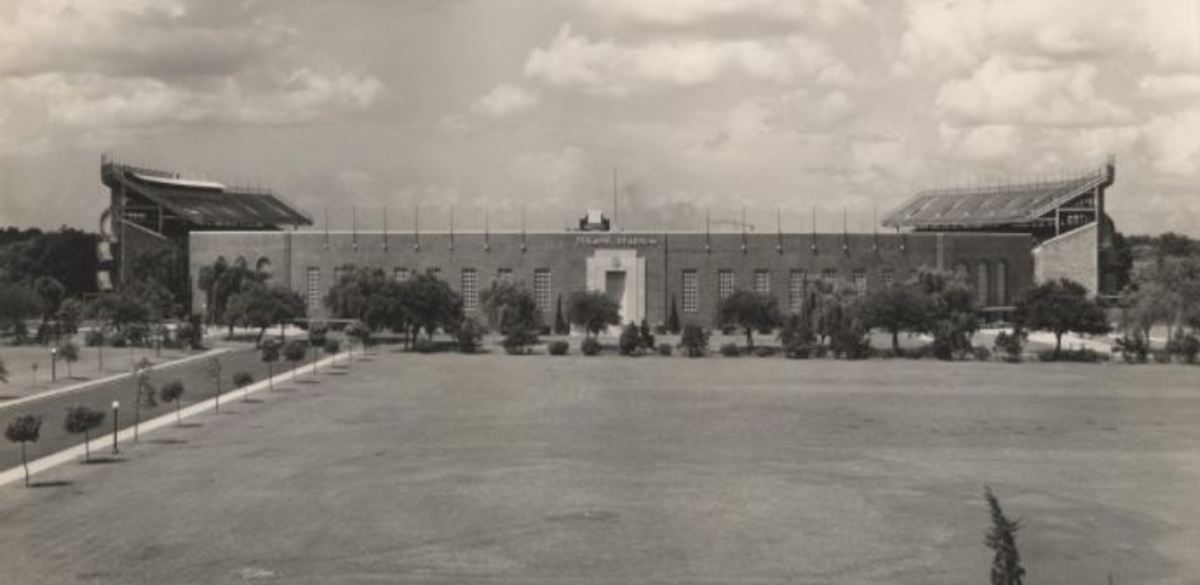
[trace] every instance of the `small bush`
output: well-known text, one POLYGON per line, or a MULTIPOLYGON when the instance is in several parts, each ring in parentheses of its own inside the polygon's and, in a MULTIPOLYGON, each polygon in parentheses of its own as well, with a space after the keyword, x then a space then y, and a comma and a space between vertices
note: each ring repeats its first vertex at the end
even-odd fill
POLYGON ((115 348, 123 348, 129 345, 129 339, 124 333, 118 332, 110 336, 109 341, 110 345, 115 348))
POLYGON ((85 344, 89 347, 95 347, 103 345, 105 342, 105 336, 100 330, 90 330, 85 334, 84 339, 85 344))
POLYGON ((413 347, 416 352, 427 354, 437 352, 437 345, 432 340, 425 338, 419 338, 414 341, 413 347))
POLYGON ((1160 364, 1170 364, 1172 360, 1172 356, 1170 352, 1164 349, 1164 350, 1153 351, 1154 362, 1160 364))
POLYGON ((1146 338, 1139 333, 1131 335, 1127 334, 1117 340, 1114 353, 1119 352, 1126 363, 1147 363, 1150 351, 1150 346, 1146 338))
POLYGON ((824 358, 828 356, 830 349, 827 345, 817 344, 812 346, 811 357, 818 358, 824 358))
POLYGON ((581 342, 580 347, 581 353, 586 356, 594 356, 600 353, 601 349, 601 345, 598 340, 592 337, 587 337, 581 342))
POLYGON ((1038 353, 1038 360, 1044 362, 1068 362, 1097 363, 1106 359, 1104 355, 1090 349, 1084 348, 1079 349, 1070 349, 1057 352, 1051 349, 1042 351, 1038 353))
POLYGON ((671 356, 673 352, 673 348, 671 344, 667 343, 660 343, 657 347, 658 355, 665 356, 671 356))
POLYGON ((981 346, 974 346, 973 349, 973 353, 976 361, 991 361, 992 357, 992 352, 987 347, 981 346))
POLYGON ((1172 354, 1179 356, 1186 363, 1191 364, 1195 364, 1200 353, 1200 339, 1194 334, 1176 334, 1168 343, 1167 349, 1172 354))
POLYGON ((456 333, 456 339, 458 348, 461 353, 469 354, 476 353, 479 349, 484 333, 484 328, 475 318, 467 318, 456 333))
POLYGON ((635 357, 641 355, 642 344, 642 340, 639 328, 631 321, 623 330, 618 341, 618 347, 621 355, 635 357))
POLYGON ((776 353, 776 349, 772 347, 764 346, 760 346, 754 350, 754 355, 761 358, 764 357, 773 357, 776 353))
POLYGON ((719 350, 721 354, 726 357, 740 357, 741 351, 738 345, 734 343, 726 343, 721 346, 719 350))
POLYGON ((1017 329, 1011 334, 1006 331, 1000 332, 996 337, 993 346, 995 353, 1001 354, 1007 362, 1013 363, 1021 361, 1026 337, 1024 331, 1017 329))
POLYGON ((655 336, 651 331, 650 327, 645 319, 643 319, 640 326, 639 331, 641 347, 646 350, 652 350, 656 344, 656 340, 655 336))
POLYGON ((249 372, 239 371, 233 375, 233 382, 235 387, 240 388, 250 385, 254 382, 254 378, 249 372))
POLYGON ((341 345, 338 339, 330 337, 325 340, 322 350, 326 354, 332 355, 337 354, 340 350, 341 345))
POLYGON ((858 331, 853 328, 848 328, 847 330, 834 336, 832 340, 832 349, 836 357, 848 360, 857 360, 869 358, 871 354, 871 348, 869 339, 865 332, 858 331))
POLYGON ((784 351, 786 357, 793 359, 808 359, 812 354, 813 350, 813 346, 809 344, 805 344, 793 343, 786 347, 784 351))
POLYGON ((509 355, 524 355, 530 353, 530 347, 538 342, 538 337, 534 330, 521 327, 513 327, 508 332, 502 342, 502 346, 509 355))
POLYGON ((684 325, 679 345, 684 352, 689 357, 702 357, 708 352, 710 333, 698 325, 691 323, 684 325))
POLYGON ((550 355, 558 356, 567 355, 569 351, 569 342, 562 340, 557 340, 548 344, 547 348, 550 355))

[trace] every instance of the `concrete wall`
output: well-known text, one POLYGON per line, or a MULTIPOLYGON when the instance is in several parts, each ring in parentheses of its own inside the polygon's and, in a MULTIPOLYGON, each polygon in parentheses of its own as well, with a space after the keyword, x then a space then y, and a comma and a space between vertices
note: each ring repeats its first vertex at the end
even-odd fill
MULTIPOLYGON (((351 264, 379 267, 390 273, 399 266, 415 272, 440 267, 442 278, 459 291, 463 268, 477 269, 479 290, 489 287, 500 269, 510 269, 514 280, 532 286, 535 269, 551 270, 551 298, 587 289, 587 261, 600 249, 634 250, 645 263, 644 315, 651 324, 666 321, 673 297, 683 320, 711 324, 716 311, 718 270, 733 270, 736 288, 752 289, 755 271, 769 271, 771 291, 787 309, 789 274, 802 269, 813 281, 829 268, 848 281, 856 270, 865 273, 870 290, 882 285, 884 270, 891 270, 897 283, 905 280, 921 267, 965 268, 974 284, 980 263, 989 265, 989 289, 997 287, 997 266, 1005 266, 1006 298, 1010 300, 1033 283, 1032 237, 1018 234, 779 234, 628 233, 620 232, 500 234, 460 233, 387 234, 385 251, 383 233, 307 232, 195 232, 190 235, 190 274, 194 283, 199 269, 223 256, 229 263, 242 255, 252 267, 265 257, 276 279, 304 295, 307 268, 320 269, 322 294, 332 284, 334 267, 351 264), (683 270, 697 270, 699 290, 698 312, 684 314, 682 303, 683 270)), ((203 312, 204 294, 194 294, 193 311, 203 312)), ((312 316, 324 316, 324 307, 316 307, 312 316)))
POLYGON ((1081 284, 1087 288, 1090 294, 1096 294, 1099 289, 1100 279, 1097 223, 1092 223, 1046 241, 1034 249, 1033 255, 1035 262, 1035 278, 1037 282, 1061 278, 1067 278, 1081 284))

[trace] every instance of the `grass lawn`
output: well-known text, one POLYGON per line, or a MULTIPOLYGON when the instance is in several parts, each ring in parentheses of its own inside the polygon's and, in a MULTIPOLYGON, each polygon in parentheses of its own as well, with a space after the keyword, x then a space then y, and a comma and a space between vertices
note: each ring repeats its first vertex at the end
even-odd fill
POLYGON ((54 487, 0 489, 0 581, 19 583, 660 583, 986 583, 991 554, 982 544, 988 519, 982 488, 990 484, 1010 516, 1024 520, 1017 541, 1033 583, 1128 583, 1190 583, 1200 571, 1200 396, 1194 368, 1179 366, 967 363, 758 359, 417 355, 380 350, 371 360, 267 396, 261 404, 236 405, 236 414, 198 417, 195 427, 158 432, 115 465, 65 465, 34 478, 54 487))

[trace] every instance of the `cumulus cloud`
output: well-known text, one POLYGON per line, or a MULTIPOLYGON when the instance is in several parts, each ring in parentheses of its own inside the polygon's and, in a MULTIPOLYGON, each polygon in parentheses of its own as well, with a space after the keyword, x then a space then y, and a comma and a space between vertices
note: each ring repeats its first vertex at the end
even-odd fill
POLYGON ((1158 171, 1174 177, 1195 177, 1200 171, 1200 108, 1195 108, 1179 113, 1157 116, 1146 125, 1143 134, 1143 140, 1151 155, 1153 168, 1158 171))
POLYGON ((1119 121, 1130 114, 1125 108, 1100 96, 1096 89, 1097 67, 1089 64, 1078 64, 1049 69, 1023 69, 1013 66, 1007 58, 995 57, 986 61, 967 78, 949 81, 940 88, 936 102, 939 109, 958 121, 971 124, 1018 123, 1057 126, 1084 125, 1100 125, 1119 121))
POLYGON ((540 101, 540 93, 518 86, 507 84, 502 84, 494 87, 491 91, 477 99, 471 107, 477 114, 498 117, 522 113, 532 109, 537 106, 540 101))
POLYGON ((525 76, 556 86, 575 88, 598 94, 623 95, 648 86, 691 86, 710 82, 727 75, 738 74, 751 78, 777 82, 800 82, 826 86, 846 85, 854 79, 852 72, 821 43, 800 35, 762 39, 711 39, 681 38, 634 45, 624 45, 612 40, 594 41, 583 35, 576 35, 569 24, 564 24, 548 47, 533 49, 525 63, 525 76))
POLYGON ((727 19, 742 16, 754 17, 766 20, 783 19, 794 21, 814 19, 825 24, 835 24, 849 16, 864 12, 865 8, 861 0, 593 0, 589 3, 594 10, 642 22, 675 26, 695 24, 716 19, 727 19))

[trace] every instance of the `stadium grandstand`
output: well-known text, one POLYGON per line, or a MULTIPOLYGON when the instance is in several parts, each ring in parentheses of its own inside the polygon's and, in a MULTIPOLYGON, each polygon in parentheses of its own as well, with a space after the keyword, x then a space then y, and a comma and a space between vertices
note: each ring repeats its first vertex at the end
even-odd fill
POLYGON ((200 231, 275 231, 313 224, 308 215, 271 190, 245 187, 231 187, 217 182, 187 178, 180 173, 120 163, 103 154, 101 160, 101 180, 111 193, 110 206, 101 215, 101 241, 97 252, 101 263, 98 281, 100 291, 117 289, 127 279, 127 266, 141 254, 166 248, 175 251, 181 262, 180 273, 186 274, 190 233, 200 231))

